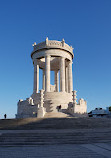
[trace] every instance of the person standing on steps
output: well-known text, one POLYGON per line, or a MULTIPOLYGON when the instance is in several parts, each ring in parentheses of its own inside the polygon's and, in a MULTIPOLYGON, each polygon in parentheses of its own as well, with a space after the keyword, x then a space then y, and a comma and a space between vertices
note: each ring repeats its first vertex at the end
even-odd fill
POLYGON ((4 119, 6 119, 7 115, 5 113, 4 115, 4 119))
POLYGON ((59 107, 58 105, 58 112, 60 112, 61 108, 61 104, 59 107))
POLYGON ((61 109, 61 104, 59 107, 59 112, 61 109))

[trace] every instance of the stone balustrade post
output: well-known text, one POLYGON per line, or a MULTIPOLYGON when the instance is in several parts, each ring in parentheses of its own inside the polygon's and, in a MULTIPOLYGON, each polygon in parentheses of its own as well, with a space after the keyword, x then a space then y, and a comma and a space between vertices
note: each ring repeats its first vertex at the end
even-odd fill
POLYGON ((44 101, 44 90, 42 88, 40 91, 40 107, 43 107, 44 101))
POLYGON ((76 96, 77 91, 74 90, 73 93, 73 104, 76 105, 77 103, 77 97, 76 99, 77 94, 76 96))

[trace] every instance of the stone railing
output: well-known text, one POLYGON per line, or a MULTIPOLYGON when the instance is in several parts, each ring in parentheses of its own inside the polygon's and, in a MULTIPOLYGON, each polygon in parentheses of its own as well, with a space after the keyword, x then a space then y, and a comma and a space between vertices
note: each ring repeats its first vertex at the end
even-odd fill
POLYGON ((73 55, 73 50, 72 46, 69 46, 69 45, 65 43, 64 39, 61 41, 52 40, 48 40, 48 38, 45 39, 47 40, 38 44, 34 43, 33 45, 34 49, 32 53, 32 54, 36 51, 46 48, 57 48, 65 50, 69 52, 73 55))

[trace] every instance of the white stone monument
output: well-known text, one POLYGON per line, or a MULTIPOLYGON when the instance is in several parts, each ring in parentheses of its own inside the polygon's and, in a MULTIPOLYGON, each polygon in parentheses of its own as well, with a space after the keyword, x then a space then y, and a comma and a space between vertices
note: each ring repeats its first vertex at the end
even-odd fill
MULTIPOLYGON (((72 107, 76 106, 76 102, 73 102, 73 96, 74 98, 72 91, 73 91, 73 87, 72 82, 73 84, 72 77, 72 60, 74 56, 72 47, 65 43, 64 39, 61 41, 52 40, 48 40, 48 38, 43 42, 38 44, 34 43, 33 46, 33 50, 31 54, 32 62, 33 60, 34 70, 34 77, 33 94, 31 95, 31 99, 34 100, 30 103, 31 102, 22 101, 18 103, 17 119, 18 118, 31 117, 35 117, 38 113, 38 109, 40 112, 40 107, 43 109, 44 108, 46 113, 49 112, 54 112, 54 113, 58 112, 57 107, 61 105, 61 109, 68 109, 68 105, 72 103, 72 107), (41 69, 43 73, 42 74, 42 83, 43 95, 42 101, 39 100, 41 100, 41 95, 39 91, 39 69, 41 69), (50 82, 51 75, 51 71, 54 71, 55 77, 54 75, 55 81, 54 85, 51 85, 50 82), (39 107, 38 108, 38 104, 40 105, 40 102, 42 102, 42 106, 39 107), (31 104, 33 101, 33 105, 31 104)), ((45 115, 44 110, 43 111, 43 115, 45 115)), ((86 110, 82 110, 85 111, 86 113, 86 110)))

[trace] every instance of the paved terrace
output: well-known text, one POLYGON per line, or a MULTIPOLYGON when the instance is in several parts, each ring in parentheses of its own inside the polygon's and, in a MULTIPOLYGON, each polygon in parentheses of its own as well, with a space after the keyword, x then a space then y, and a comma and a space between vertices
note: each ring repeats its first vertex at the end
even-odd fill
POLYGON ((61 157, 68 158, 111 158, 111 119, 107 119, 81 118, 53 118, 51 119, 34 119, 4 120, 0 120, 0 158, 36 158, 34 157, 43 158, 63 158, 61 157))

